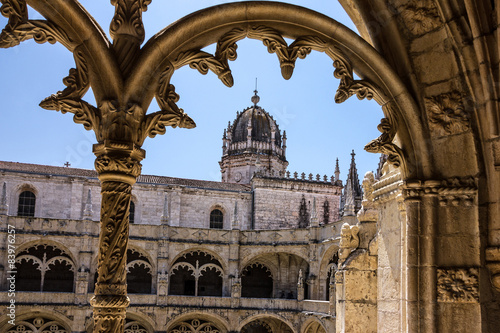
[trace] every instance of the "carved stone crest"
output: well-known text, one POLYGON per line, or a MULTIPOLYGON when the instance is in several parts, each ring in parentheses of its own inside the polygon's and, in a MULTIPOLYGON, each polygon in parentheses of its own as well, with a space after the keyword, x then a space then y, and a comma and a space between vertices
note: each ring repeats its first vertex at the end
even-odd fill
POLYGON ((479 302, 479 293, 478 270, 475 268, 451 268, 447 269, 437 269, 437 299, 441 302, 479 302))

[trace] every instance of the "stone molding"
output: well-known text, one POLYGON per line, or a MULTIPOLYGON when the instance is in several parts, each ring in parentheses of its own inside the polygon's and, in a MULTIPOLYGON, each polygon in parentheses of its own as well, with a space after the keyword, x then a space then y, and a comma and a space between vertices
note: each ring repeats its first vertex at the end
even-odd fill
POLYGON ((384 203, 390 201, 396 198, 401 192, 403 186, 403 182, 401 179, 401 174, 398 172, 392 173, 378 181, 373 184, 373 202, 384 203))
POLYGON ((409 181, 404 184, 403 193, 405 200, 419 200, 422 196, 431 195, 438 196, 440 206, 446 206, 450 205, 455 206, 462 204, 466 206, 471 206, 475 201, 477 194, 477 188, 476 179, 473 177, 466 177, 460 178, 457 177, 444 180, 409 181))
POLYGON ((437 268, 437 298, 438 302, 472 302, 476 303, 479 302, 479 273, 477 268, 437 268))

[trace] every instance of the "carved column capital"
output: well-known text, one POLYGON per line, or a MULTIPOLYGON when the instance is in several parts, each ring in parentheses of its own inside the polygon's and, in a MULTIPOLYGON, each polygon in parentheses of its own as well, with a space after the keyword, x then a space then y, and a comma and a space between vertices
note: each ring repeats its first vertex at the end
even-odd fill
POLYGON ((136 178, 140 175, 142 167, 140 162, 145 156, 145 151, 131 143, 127 143, 115 142, 106 140, 102 143, 93 145, 93 151, 96 156, 95 164, 95 168, 99 175, 101 182, 111 181, 122 182, 132 185, 136 182, 136 178))

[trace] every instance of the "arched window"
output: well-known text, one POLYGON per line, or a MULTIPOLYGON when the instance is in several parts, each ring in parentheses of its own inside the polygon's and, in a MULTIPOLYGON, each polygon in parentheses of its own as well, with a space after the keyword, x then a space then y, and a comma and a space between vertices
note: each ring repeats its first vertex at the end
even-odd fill
POLYGON ((16 283, 16 289, 20 291, 36 291, 59 292, 73 292, 73 288, 75 267, 71 258, 62 250, 51 245, 42 245, 34 246, 20 252, 16 257, 16 266, 17 270, 16 283))
POLYGON ((135 203, 132 201, 130 201, 129 214, 129 223, 134 223, 135 221, 135 203))
POLYGON ((218 209, 215 209, 211 211, 210 216, 210 228, 215 229, 223 229, 223 215, 222 211, 218 209))
POLYGON ((151 265, 148 259, 142 254, 132 249, 127 249, 127 293, 151 294, 152 290, 152 276, 153 270, 151 265))
POLYGON ((35 213, 35 207, 36 197, 34 193, 30 191, 23 191, 19 196, 18 207, 18 211, 17 215, 20 216, 30 217, 34 217, 35 213))
POLYGON ((170 295, 201 296, 222 296, 223 270, 219 261, 211 255, 207 253, 199 251, 185 253, 182 257, 177 259, 171 269, 170 288, 170 295))
POLYGON ((243 270, 241 282, 242 284, 242 297, 263 298, 271 298, 273 294, 273 278, 269 269, 265 265, 258 263, 253 264, 249 265, 243 270))

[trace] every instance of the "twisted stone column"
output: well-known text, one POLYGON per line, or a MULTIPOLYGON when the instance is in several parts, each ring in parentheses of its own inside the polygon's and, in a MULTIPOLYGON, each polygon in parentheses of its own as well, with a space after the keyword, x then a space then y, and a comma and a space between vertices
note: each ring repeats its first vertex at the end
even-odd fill
POLYGON ((101 183, 101 191, 102 195, 99 245, 98 256, 98 276, 95 291, 95 295, 91 300, 94 313, 94 333, 112 332, 114 333, 123 332, 126 315, 126 309, 130 302, 127 296, 126 271, 126 256, 129 233, 129 210, 132 186, 140 173, 141 167, 140 161, 145 155, 142 149, 124 145, 120 143, 107 143, 94 145, 94 152, 97 157, 95 164, 101 183))

